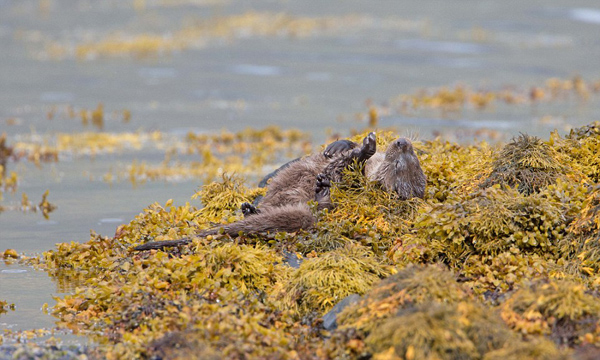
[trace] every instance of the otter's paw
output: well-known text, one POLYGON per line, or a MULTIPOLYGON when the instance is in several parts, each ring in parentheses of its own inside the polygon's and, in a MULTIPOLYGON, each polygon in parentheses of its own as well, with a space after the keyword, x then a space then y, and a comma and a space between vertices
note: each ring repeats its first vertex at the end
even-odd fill
POLYGON ((331 208, 332 206, 330 199, 330 194, 331 182, 328 176, 322 173, 317 175, 316 179, 317 179, 316 187, 315 200, 317 201, 319 210, 327 208, 331 208))
POLYGON ((316 187, 316 197, 317 201, 321 198, 327 197, 329 196, 331 184, 330 180, 328 176, 322 173, 321 173, 317 175, 316 180, 317 178, 316 187))
POLYGON ((370 132, 363 140, 363 144, 360 150, 359 160, 364 161, 368 160, 371 157, 376 153, 376 135, 374 132, 370 132))
POLYGON ((317 189, 322 188, 329 188, 331 187, 331 183, 329 177, 326 175, 322 173, 321 173, 316 176, 317 181, 317 189))
POLYGON ((259 210, 253 205, 247 202, 245 202, 241 205, 241 209, 244 216, 245 217, 259 213, 259 210))
POLYGON ((349 140, 339 140, 332 143, 327 146, 323 153, 327 158, 331 158, 335 155, 339 154, 345 151, 353 149, 358 146, 357 144, 349 140))

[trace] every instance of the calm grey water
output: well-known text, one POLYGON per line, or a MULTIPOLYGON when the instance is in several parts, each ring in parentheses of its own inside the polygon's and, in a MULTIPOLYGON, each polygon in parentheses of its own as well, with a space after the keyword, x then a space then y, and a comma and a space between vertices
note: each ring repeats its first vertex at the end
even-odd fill
MULTIPOLYGON (((259 128, 271 124, 308 131, 319 144, 329 130, 346 136, 352 128, 362 128, 366 124, 355 120, 355 113, 366 111, 366 99, 380 105, 401 94, 415 93, 418 89, 463 83, 473 88, 498 89, 506 85, 527 89, 551 77, 570 78, 577 74, 587 80, 600 80, 600 5, 595 1, 376 1, 184 1, 0 0, 0 133, 7 132, 10 143, 34 134, 75 133, 94 130, 60 114, 49 120, 46 114, 54 108, 58 113, 68 105, 78 108, 92 109, 102 102, 107 113, 131 110, 132 120, 124 124, 117 115, 107 118, 104 131, 119 133, 140 130, 156 130, 180 136, 188 131, 209 132, 226 128, 235 132, 248 126, 259 128), (183 50, 142 58, 129 54, 113 57, 76 58, 75 46, 116 36, 128 39, 140 34, 176 35, 189 24, 253 12, 260 14, 281 12, 299 20, 325 16, 338 20, 337 25, 305 37, 287 36, 285 30, 265 35, 236 30, 225 39, 211 35, 188 42, 183 50), (339 20, 353 14, 356 21, 339 20)), ((18 203, 22 191, 36 201, 47 188, 58 209, 46 221, 40 215, 9 211, 0 214, 0 252, 9 247, 32 255, 51 249, 56 242, 87 241, 90 229, 109 236, 120 223, 128 222, 147 205, 173 198, 176 204, 184 204, 199 186, 199 181, 148 183, 134 189, 127 181, 110 186, 98 179, 112 167, 129 165, 134 158, 159 163, 164 157, 158 150, 97 156, 94 160, 84 156, 63 157, 58 163, 43 165, 41 169, 27 163, 9 164, 21 177, 17 194, 4 194, 3 205, 18 203)), ((585 103, 571 100, 537 106, 499 106, 488 112, 466 111, 448 120, 432 110, 420 116, 408 117, 393 113, 381 119, 380 126, 394 126, 401 133, 416 133, 425 140, 439 134, 466 142, 478 128, 498 131, 505 140, 522 131, 546 137, 552 128, 566 129, 600 119, 598 94, 585 103)), ((54 304, 51 296, 60 292, 47 275, 26 267, 0 264, 0 299, 17 304, 17 310, 0 316, 0 331, 52 327, 53 319, 39 310, 44 303, 54 304)))

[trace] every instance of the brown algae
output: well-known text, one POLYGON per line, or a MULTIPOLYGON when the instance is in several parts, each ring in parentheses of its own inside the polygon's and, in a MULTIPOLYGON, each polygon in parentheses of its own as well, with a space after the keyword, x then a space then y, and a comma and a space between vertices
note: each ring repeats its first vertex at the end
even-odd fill
POLYGON ((193 200, 200 199, 204 206, 153 204, 128 224, 120 226, 113 238, 92 234, 89 243, 60 244, 38 263, 58 281, 78 283, 74 293, 58 299, 53 311, 61 327, 86 334, 99 344, 93 351, 107 358, 133 357, 260 358, 432 359, 565 358, 600 344, 600 277, 598 237, 600 204, 597 156, 590 151, 600 142, 599 123, 576 129, 563 138, 554 132, 548 141, 522 135, 503 147, 494 148, 482 143, 467 147, 438 140, 413 143, 429 182, 424 200, 402 202, 365 180, 357 170, 345 173, 344 181, 331 188, 337 208, 317 213, 318 223, 313 233, 269 234, 262 236, 239 236, 235 240, 223 235, 194 238, 199 229, 240 219, 239 205, 261 194, 261 190, 249 187, 239 175, 227 175, 203 186, 193 200), (339 313, 336 330, 324 331, 318 318, 348 294, 362 294, 361 300, 339 313), (170 249, 133 252, 132 247, 151 241, 192 238, 191 244, 170 249), (304 258, 298 269, 290 267, 285 259, 290 252, 304 258))

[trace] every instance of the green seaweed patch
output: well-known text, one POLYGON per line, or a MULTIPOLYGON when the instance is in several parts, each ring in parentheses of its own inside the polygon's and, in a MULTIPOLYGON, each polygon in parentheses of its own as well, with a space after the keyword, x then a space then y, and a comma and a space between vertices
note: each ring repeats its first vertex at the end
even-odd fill
POLYGON ((486 189, 478 189, 464 197, 457 196, 443 203, 424 208, 413 224, 414 230, 402 237, 400 246, 395 247, 395 253, 391 256, 396 260, 402 262, 405 248, 408 256, 421 254, 422 261, 441 261, 460 266, 465 259, 472 255, 492 255, 517 250, 527 253, 535 253, 548 258, 557 258, 569 251, 564 240, 568 234, 567 227, 581 212, 588 188, 583 184, 567 181, 557 180, 557 184, 549 185, 544 191, 526 196, 511 188, 501 188, 498 184, 486 189))
MULTIPOLYGON (((343 182, 331 187, 335 209, 318 213, 312 203, 318 222, 315 231, 235 238, 224 236, 196 237, 200 229, 240 220, 239 204, 252 201, 265 191, 248 187, 240 176, 220 176, 220 181, 205 184, 194 196, 203 206, 153 204, 109 238, 93 234, 87 243, 60 244, 39 263, 61 284, 72 284, 72 294, 57 300, 54 310, 61 327, 89 335, 98 345, 98 357, 117 358, 145 357, 298 358, 441 358, 560 357, 567 356, 544 338, 572 347, 600 344, 600 327, 597 320, 600 277, 597 272, 600 189, 594 181, 593 160, 582 159, 593 154, 579 151, 597 136, 593 126, 576 130, 564 139, 554 133, 548 142, 531 142, 561 160, 561 168, 536 167, 536 171, 554 173, 552 180, 523 193, 521 184, 502 182, 481 186, 498 169, 494 164, 504 149, 485 145, 463 146, 437 140, 413 143, 428 180, 425 199, 400 201, 364 178, 358 169, 346 171, 343 182), (338 315, 339 330, 324 332, 315 319, 349 294, 361 294, 364 298, 338 315), (189 238, 189 245, 134 253, 131 248, 149 241, 189 238), (287 265, 283 250, 305 256, 298 270, 287 265)), ((190 139, 199 152, 207 146, 216 152, 260 142, 260 132, 190 139)), ((394 138, 392 133, 381 133, 379 146, 394 138)), ((278 133, 274 130, 268 140, 280 145, 278 133)), ((365 134, 357 134, 355 140, 360 141, 365 134)), ((220 166, 217 160, 209 166, 220 166)))
POLYGON ((515 337, 497 315, 474 303, 464 302, 450 304, 435 302, 408 307, 400 310, 395 317, 389 319, 371 332, 365 339, 368 351, 374 354, 373 358, 382 358, 386 355, 409 359, 478 359, 488 352, 504 347, 515 337))
POLYGON ((170 332, 192 329, 197 336, 200 332, 212 340, 232 331, 237 335, 244 329, 255 332, 254 337, 271 330, 259 324, 274 311, 273 306, 264 305, 260 300, 276 283, 286 276, 288 268, 277 264, 282 262, 280 256, 267 248, 216 242, 207 244, 196 242, 175 257, 161 251, 153 251, 110 263, 105 271, 99 276, 88 278, 84 287, 76 289, 75 293, 58 300, 53 313, 60 318, 59 327, 86 334, 106 347, 107 352, 127 357, 146 352, 150 343, 170 332), (248 312, 247 318, 239 315, 248 312), (231 325, 227 330, 225 324, 231 325))
POLYGON ((473 192, 492 170, 490 160, 494 151, 484 141, 477 145, 465 146, 437 139, 432 141, 427 141, 422 144, 415 144, 416 152, 420 160, 423 170, 427 177, 426 200, 436 202, 445 202, 450 196, 463 195, 473 192))
MULTIPOLYGON (((599 233, 600 227, 600 185, 596 185, 590 189, 582 205, 573 222, 569 224, 567 236, 561 241, 561 245, 563 252, 563 256, 570 269, 574 270, 579 273, 592 277, 597 278, 600 272, 600 237, 599 233)), ((598 280, 594 279, 595 286, 597 286, 598 280)))
POLYGON ((527 342, 514 342, 509 346, 489 352, 482 358, 485 360, 504 360, 508 359, 537 360, 564 360, 573 359, 573 353, 567 349, 558 348, 549 340, 542 338, 535 338, 527 342))
POLYGON ((256 298, 229 298, 221 304, 207 303, 194 308, 186 329, 170 331, 147 344, 144 354, 149 357, 192 359, 243 359, 247 358, 288 359, 310 358, 315 354, 317 342, 323 339, 311 333, 309 327, 294 322, 287 312, 276 311, 256 298))
POLYGON ((351 294, 363 294, 369 290, 374 283, 394 272, 393 268, 384 263, 363 246, 355 244, 349 244, 343 247, 331 251, 314 258, 305 259, 298 269, 293 272, 282 287, 282 303, 287 307, 297 309, 298 313, 304 315, 314 311, 322 315, 329 310, 342 299, 351 294))
POLYGON ((414 225, 416 231, 405 237, 405 246, 413 244, 426 245, 433 260, 437 259, 456 265, 470 255, 492 255, 507 251, 514 247, 526 252, 549 253, 554 255, 557 251, 556 243, 565 235, 566 222, 562 204, 547 193, 535 194, 525 196, 511 188, 503 190, 498 185, 485 189, 480 189, 465 198, 453 199, 441 204, 436 204, 426 210, 415 220, 414 225))

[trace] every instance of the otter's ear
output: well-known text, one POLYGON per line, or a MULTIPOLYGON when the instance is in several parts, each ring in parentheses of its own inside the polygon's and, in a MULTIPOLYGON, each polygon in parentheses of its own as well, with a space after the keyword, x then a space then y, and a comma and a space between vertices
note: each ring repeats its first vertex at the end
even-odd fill
POLYGON ((330 158, 344 151, 353 149, 359 145, 349 140, 343 140, 339 140, 332 143, 328 145, 323 153, 326 157, 330 158))

